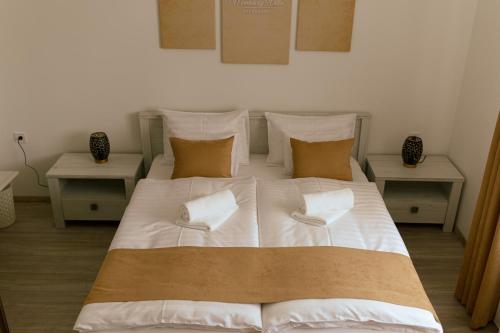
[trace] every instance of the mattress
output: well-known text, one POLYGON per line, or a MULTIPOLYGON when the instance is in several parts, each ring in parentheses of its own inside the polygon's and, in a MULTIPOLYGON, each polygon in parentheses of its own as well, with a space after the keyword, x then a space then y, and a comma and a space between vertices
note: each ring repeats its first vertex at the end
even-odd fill
MULTIPOLYGON (((250 161, 249 165, 240 165, 238 175, 238 177, 246 177, 253 176, 262 179, 287 179, 291 177, 285 172, 285 168, 281 166, 271 166, 266 163, 266 159, 267 155, 263 154, 252 154, 250 157, 250 161)), ((164 155, 157 155, 153 161, 147 177, 151 179, 170 179, 173 169, 173 165, 168 165, 163 156, 164 155)), ((351 158, 351 165, 353 177, 353 181, 358 182, 368 182, 368 181, 359 164, 354 158, 351 158)))

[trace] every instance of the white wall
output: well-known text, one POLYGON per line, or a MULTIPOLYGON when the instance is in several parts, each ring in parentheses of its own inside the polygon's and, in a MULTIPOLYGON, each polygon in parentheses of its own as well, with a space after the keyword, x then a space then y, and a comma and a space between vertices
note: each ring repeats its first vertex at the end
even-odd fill
POLYGON ((291 63, 287 66, 263 65, 226 65, 220 63, 219 46, 217 51, 163 50, 159 48, 156 0, 0 0, 0 169, 21 169, 22 173, 15 184, 15 195, 46 195, 46 191, 35 188, 30 172, 22 167, 22 156, 12 140, 13 130, 26 131, 30 142, 26 147, 33 164, 44 173, 60 153, 68 151, 87 151, 88 134, 95 130, 104 130, 109 134, 113 151, 139 151, 138 125, 133 112, 159 106, 174 108, 212 109, 238 106, 264 110, 355 110, 370 111, 373 115, 369 152, 398 152, 408 132, 417 131, 422 133, 427 153, 446 153, 448 149, 475 10, 476 0, 357 0, 352 53, 291 52, 291 63))
POLYGON ((462 234, 467 236, 479 192, 490 145, 500 105, 500 1, 496 0, 482 0, 478 3, 476 17, 462 86, 453 134, 450 147, 450 156, 465 176, 466 180, 457 222, 457 227, 462 234))

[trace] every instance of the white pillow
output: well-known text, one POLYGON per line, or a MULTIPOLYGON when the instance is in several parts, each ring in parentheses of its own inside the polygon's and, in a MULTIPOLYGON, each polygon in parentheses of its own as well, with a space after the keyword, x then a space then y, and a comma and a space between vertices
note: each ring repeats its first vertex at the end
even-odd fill
POLYGON ((332 133, 349 133, 348 138, 354 137, 354 133, 356 124, 356 114, 350 114, 326 116, 300 116, 272 113, 266 112, 268 128, 268 136, 269 154, 267 158, 267 164, 280 165, 284 163, 283 148, 283 138, 284 132, 294 131, 294 133, 301 133, 324 132, 328 131, 332 133))
POLYGON ((290 175, 293 173, 293 157, 292 150, 290 142, 290 138, 293 138, 304 141, 309 142, 336 141, 350 139, 354 137, 354 132, 350 128, 346 128, 335 132, 327 131, 313 131, 309 132, 303 131, 288 131, 284 132, 283 137, 283 156, 284 162, 285 172, 290 175))
POLYGON ((248 110, 241 110, 219 113, 214 112, 208 113, 188 112, 168 110, 161 110, 163 119, 163 131, 164 153, 165 159, 168 164, 172 165, 174 159, 172 149, 169 141, 169 137, 177 137, 190 140, 211 139, 222 138, 228 133, 236 132, 238 137, 234 139, 237 141, 237 158, 238 164, 249 164, 249 119, 248 110))

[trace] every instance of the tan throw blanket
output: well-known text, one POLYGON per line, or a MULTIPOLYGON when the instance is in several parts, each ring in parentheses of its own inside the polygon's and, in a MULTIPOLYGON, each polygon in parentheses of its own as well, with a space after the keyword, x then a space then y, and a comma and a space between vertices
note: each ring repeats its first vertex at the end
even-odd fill
POLYGON ((84 303, 119 302, 155 300, 178 300, 211 301, 231 303, 271 303, 302 299, 316 299, 339 298, 366 299, 419 308, 435 313, 409 257, 393 253, 336 247, 239 248, 217 247, 174 247, 154 249, 116 249, 109 252, 103 264, 93 287, 84 303))

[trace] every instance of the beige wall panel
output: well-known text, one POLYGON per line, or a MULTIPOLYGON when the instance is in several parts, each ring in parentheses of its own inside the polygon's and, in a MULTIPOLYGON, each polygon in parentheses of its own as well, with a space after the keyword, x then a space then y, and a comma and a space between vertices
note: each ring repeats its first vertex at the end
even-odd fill
POLYGON ((291 0, 278 0, 272 1, 258 0, 248 1, 222 0, 222 62, 238 64, 289 64, 291 15, 291 0))
POLYGON ((355 0, 299 0, 296 49, 298 50, 313 51, 329 51, 346 52, 350 51, 355 7, 355 0))
POLYGON ((215 5, 214 0, 159 0, 160 43, 162 48, 177 49, 215 49, 216 45, 215 36, 215 5))

